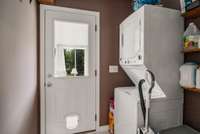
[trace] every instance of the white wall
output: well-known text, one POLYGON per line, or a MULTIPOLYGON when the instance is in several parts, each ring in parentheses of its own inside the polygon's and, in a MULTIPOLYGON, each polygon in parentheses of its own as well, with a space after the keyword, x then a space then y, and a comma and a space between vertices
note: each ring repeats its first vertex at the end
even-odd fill
POLYGON ((37 78, 36 80, 37 74, 37 58, 36 51, 37 47, 36 28, 36 2, 34 2, 30 5, 28 0, 22 0, 22 3, 18 0, 0 0, 0 134, 37 134, 39 127, 38 129, 37 98, 37 78))

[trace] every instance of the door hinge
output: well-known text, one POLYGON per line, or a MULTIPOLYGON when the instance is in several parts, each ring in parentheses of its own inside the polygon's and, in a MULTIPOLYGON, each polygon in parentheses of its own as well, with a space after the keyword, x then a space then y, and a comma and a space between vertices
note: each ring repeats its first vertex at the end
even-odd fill
POLYGON ((97 121, 97 114, 95 114, 95 121, 97 121))
POLYGON ((95 24, 95 32, 97 32, 98 28, 97 24, 95 24))
POLYGON ((56 48, 53 48, 53 57, 57 56, 56 55, 56 48))
POLYGON ((97 76, 97 70, 95 70, 95 76, 97 76))
POLYGON ((124 44, 124 34, 122 34, 121 37, 121 45, 123 48, 124 44))

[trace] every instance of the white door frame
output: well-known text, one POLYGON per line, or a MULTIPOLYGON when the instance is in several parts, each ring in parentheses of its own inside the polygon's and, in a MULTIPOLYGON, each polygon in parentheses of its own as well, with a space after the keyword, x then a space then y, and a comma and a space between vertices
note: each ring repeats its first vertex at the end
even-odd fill
POLYGON ((45 66, 44 68, 45 60, 44 54, 45 50, 45 13, 47 10, 64 11, 86 15, 90 15, 95 16, 96 20, 96 28, 97 26, 96 35, 96 69, 97 73, 96 80, 96 114, 97 118, 96 125, 96 131, 97 131, 101 130, 100 125, 100 13, 95 11, 82 10, 70 8, 61 7, 44 5, 41 4, 40 7, 40 134, 46 134, 46 113, 45 96, 46 98, 45 91, 45 66))

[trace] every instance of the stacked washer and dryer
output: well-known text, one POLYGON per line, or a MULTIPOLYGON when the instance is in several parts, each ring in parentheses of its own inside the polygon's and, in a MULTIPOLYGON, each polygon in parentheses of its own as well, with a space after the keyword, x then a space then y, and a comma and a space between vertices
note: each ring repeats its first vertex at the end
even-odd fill
MULTIPOLYGON (((152 96, 150 116, 150 124, 153 129, 158 131, 183 125, 182 124, 183 112, 183 91, 179 85, 179 68, 183 63, 183 56, 181 52, 182 48, 182 38, 184 27, 184 22, 179 11, 150 5, 145 5, 137 11, 132 14, 120 24, 120 64, 123 69, 136 86, 134 87, 120 87, 115 89, 115 134, 137 134, 137 129, 143 125, 143 118, 140 103, 140 99, 137 85, 141 79, 146 79, 146 70, 149 69, 154 73, 156 79, 156 83, 152 92, 152 96)), ((148 90, 143 90, 145 96, 148 90)))

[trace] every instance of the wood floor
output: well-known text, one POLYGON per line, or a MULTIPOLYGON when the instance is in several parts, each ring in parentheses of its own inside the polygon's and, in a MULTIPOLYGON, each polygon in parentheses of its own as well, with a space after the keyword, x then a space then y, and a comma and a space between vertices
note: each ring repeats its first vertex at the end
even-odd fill
POLYGON ((110 134, 107 132, 90 132, 92 133, 88 133, 91 134, 110 134))

